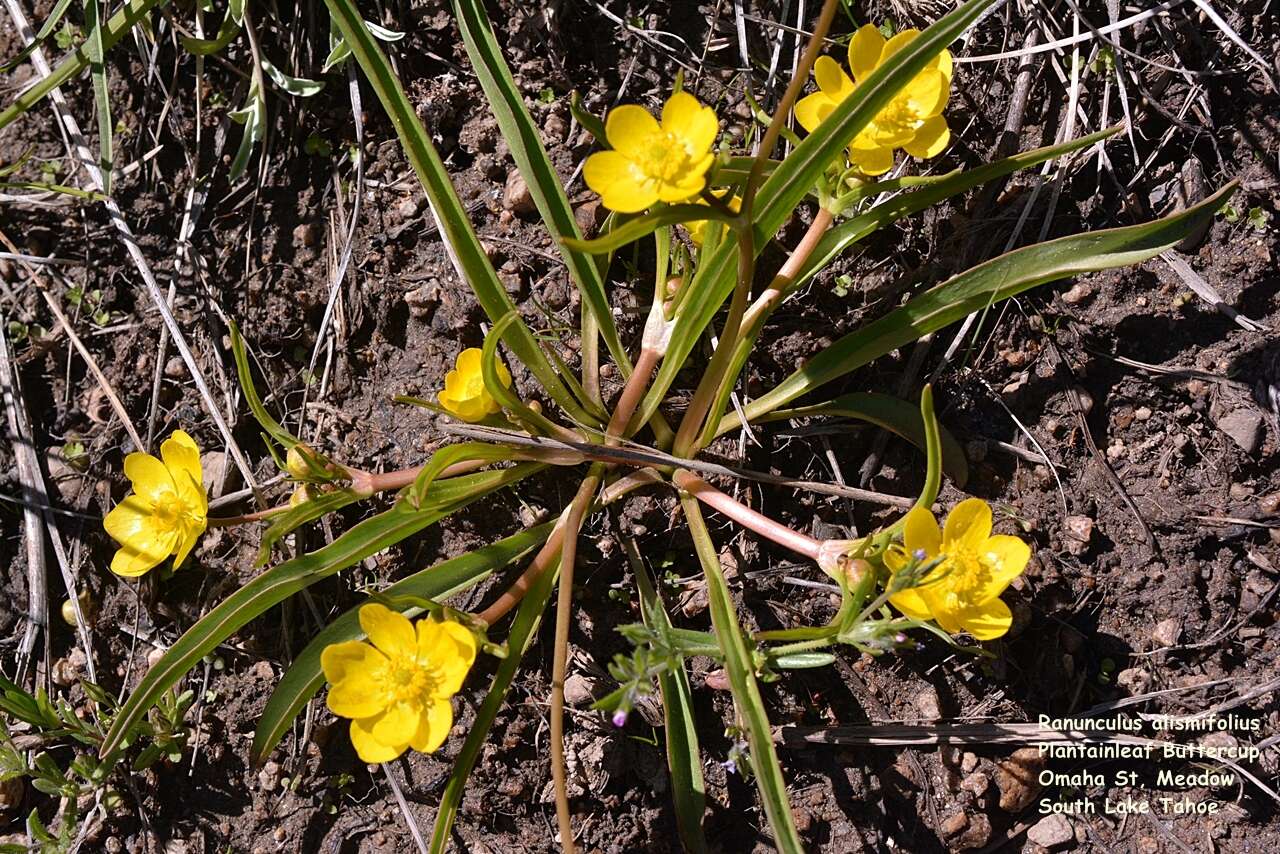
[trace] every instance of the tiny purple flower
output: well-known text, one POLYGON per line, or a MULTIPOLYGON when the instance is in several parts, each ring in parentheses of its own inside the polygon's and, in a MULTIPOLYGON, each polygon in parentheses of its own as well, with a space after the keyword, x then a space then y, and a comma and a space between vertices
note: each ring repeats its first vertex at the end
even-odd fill
POLYGON ((907 642, 908 638, 905 633, 899 632, 894 637, 894 642, 897 644, 904 644, 907 642))
POLYGON ((615 711, 612 717, 612 724, 617 728, 621 728, 625 726, 628 718, 628 713, 624 710, 618 709, 620 710, 615 711))
POLYGON ((719 764, 729 773, 737 774, 737 769, 736 763, 733 758, 729 758, 719 764))
POLYGON ((917 562, 922 562, 926 559, 927 555, 924 549, 917 549, 913 552, 913 556, 917 562))

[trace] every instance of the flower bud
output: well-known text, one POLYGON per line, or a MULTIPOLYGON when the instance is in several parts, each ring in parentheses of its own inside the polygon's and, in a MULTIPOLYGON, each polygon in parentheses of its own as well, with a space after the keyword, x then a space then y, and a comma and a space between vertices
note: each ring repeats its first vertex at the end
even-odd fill
POLYGON ((313 499, 307 484, 300 484, 289 497, 289 507, 296 507, 313 499))
POLYGON ((619 709, 613 713, 611 721, 616 728, 621 728, 625 726, 628 718, 628 714, 625 710, 619 709))
POLYGON ((317 456, 315 452, 301 442, 288 449, 286 457, 286 472, 295 479, 305 479, 312 476, 313 466, 316 462, 317 456))

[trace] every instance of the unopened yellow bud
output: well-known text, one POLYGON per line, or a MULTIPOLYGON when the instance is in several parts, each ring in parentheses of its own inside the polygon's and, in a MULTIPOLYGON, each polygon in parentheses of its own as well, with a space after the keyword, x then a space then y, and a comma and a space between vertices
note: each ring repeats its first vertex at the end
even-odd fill
POLYGON ((286 457, 286 463, 285 467, 288 474, 294 478, 304 479, 312 476, 316 457, 315 452, 301 442, 288 449, 286 457))
POLYGON ((307 484, 300 484, 293 492, 290 497, 289 502, 290 507, 296 507, 311 500, 313 496, 307 484))

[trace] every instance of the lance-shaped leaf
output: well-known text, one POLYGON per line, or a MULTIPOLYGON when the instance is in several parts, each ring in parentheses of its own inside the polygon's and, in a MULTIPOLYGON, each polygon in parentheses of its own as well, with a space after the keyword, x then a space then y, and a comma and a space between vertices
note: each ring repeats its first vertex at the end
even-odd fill
MULTIPOLYGON (((771 173, 758 192, 752 210, 755 252, 760 253, 829 165, 844 158, 843 149, 876 115, 931 59, 966 30, 992 0, 971 0, 935 23, 883 63, 848 97, 771 173)), ((700 260, 686 303, 681 305, 665 358, 636 415, 642 421, 649 419, 664 399, 674 379, 733 286, 738 252, 737 241, 727 240, 700 260)))
POLYGON ((548 231, 559 246, 561 255, 597 324, 599 332, 616 363, 629 369, 630 364, 617 332, 601 273, 587 253, 576 248, 568 241, 581 239, 581 233, 563 187, 542 143, 539 129, 529 112, 502 54, 483 6, 479 0, 453 0, 452 4, 463 42, 499 127, 548 231))
MULTIPOLYGON (((5 127, 48 95, 51 91, 86 69, 90 63, 90 49, 88 45, 82 44, 65 57, 53 70, 51 74, 18 96, 10 106, 0 113, 0 130, 5 127)), ((114 46, 122 36, 143 20, 152 9, 166 4, 168 0, 129 0, 131 1, 108 20, 102 29, 101 50, 104 54, 114 46)))
MULTIPOLYGON (((482 308, 494 323, 516 309, 484 251, 430 136, 406 95, 398 77, 351 0, 325 0, 333 20, 392 122, 407 157, 422 185, 438 223, 443 243, 461 279, 470 286, 482 308)), ((599 420, 584 409, 556 373, 527 326, 522 321, 512 324, 506 331, 504 341, 514 354, 534 375, 547 393, 579 424, 597 424, 599 420)))
MULTIPOLYGON (((977 266, 917 296, 898 309, 835 342, 804 365, 767 394, 750 402, 744 409, 748 421, 758 417, 897 348, 1032 287, 1087 272, 1140 263, 1172 247, 1213 216, 1237 187, 1234 181, 1198 205, 1154 222, 1070 236, 1019 249, 977 266)), ((721 426, 730 431, 737 423, 738 413, 729 413, 721 426)))
POLYGON ((104 740, 100 756, 115 758, 124 738, 166 692, 205 655, 254 618, 300 590, 397 543, 497 489, 516 482, 544 467, 537 464, 522 464, 502 471, 484 472, 438 482, 430 501, 421 509, 415 509, 404 502, 353 527, 329 545, 269 569, 240 588, 192 626, 145 674, 142 680, 122 706, 104 740))
POLYGON ((660 207, 650 212, 629 220, 613 229, 607 234, 591 240, 564 239, 564 244, 572 249, 589 254, 608 254, 663 227, 675 224, 711 220, 726 222, 733 220, 734 215, 708 205, 681 204, 660 207))
MULTIPOLYGON (((324 684, 325 679, 321 664, 321 654, 328 645, 364 638, 358 619, 359 606, 355 606, 331 622, 300 652, 273 691, 259 720, 255 733, 251 756, 255 764, 261 763, 276 746, 300 711, 324 684)), ((439 600, 460 592, 487 578, 494 571, 518 559, 546 539, 555 523, 549 522, 417 572, 395 583, 382 592, 386 597, 409 596, 439 600)), ((418 607, 404 609, 406 616, 415 617, 422 611, 418 607)))

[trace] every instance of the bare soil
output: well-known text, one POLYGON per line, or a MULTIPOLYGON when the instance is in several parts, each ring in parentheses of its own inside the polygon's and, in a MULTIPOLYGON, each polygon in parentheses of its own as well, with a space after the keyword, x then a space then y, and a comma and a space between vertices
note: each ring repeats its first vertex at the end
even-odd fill
MULTIPOLYGON (((1280 733, 1278 632, 1280 351, 1269 332, 1247 330, 1197 296, 1163 259, 1043 287, 991 312, 944 365, 953 329, 938 334, 917 381, 899 389, 910 351, 877 361, 826 392, 874 390, 914 397, 932 375, 945 423, 965 444, 973 472, 963 492, 949 485, 942 503, 977 494, 997 506, 1000 528, 1032 540, 1035 563, 1010 594, 1016 628, 983 659, 922 636, 918 649, 873 659, 846 651, 831 668, 794 672, 764 687, 800 829, 812 851, 1038 851, 1039 798, 1071 800, 1061 787, 1018 783, 1041 769, 1009 744, 901 747, 802 743, 803 734, 830 726, 1035 721, 1158 691, 1123 713, 1189 714, 1248 697, 1230 710, 1261 725, 1249 738, 1271 744, 1280 733)), ((228 186, 227 167, 241 130, 227 118, 246 85, 219 60, 204 63, 204 112, 194 112, 195 65, 164 33, 153 70, 128 39, 110 55, 120 163, 142 163, 117 179, 116 195, 153 268, 176 286, 175 312, 261 481, 275 471, 236 385, 224 316, 246 330, 272 408, 336 458, 373 469, 415 465, 446 438, 430 413, 391 402, 393 394, 430 396, 461 347, 481 344, 483 313, 449 265, 421 192, 371 91, 361 90, 366 183, 350 271, 338 288, 333 339, 308 371, 351 206, 356 129, 342 73, 312 100, 273 99, 262 177, 228 186), (207 193, 190 240, 197 265, 176 265, 178 229, 193 187, 207 193)), ((1276 91, 1189 3, 1156 26, 1122 31, 1126 65, 1131 128, 1096 157, 1078 159, 1058 186, 1026 175, 877 234, 779 310, 741 389, 754 397, 829 343, 917 291, 1002 250, 1028 210, 1018 242, 1143 221, 1237 178, 1233 211, 1181 254, 1231 308, 1273 330, 1280 326, 1276 91)), ((186 681, 201 697, 189 718, 199 748, 120 783, 122 806, 91 826, 84 850, 396 852, 417 850, 386 778, 354 757, 343 726, 316 702, 263 769, 249 764, 250 737, 272 687, 319 625, 387 582, 515 531, 566 504, 576 484, 571 473, 549 472, 474 506, 256 620, 186 681)), ((120 460, 134 447, 20 267, 0 259, 4 319, 55 331, 16 344, 22 390, 60 518, 96 612, 91 653, 101 682, 114 695, 135 685, 154 647, 165 646, 251 575, 259 530, 213 530, 178 573, 127 584, 106 571, 113 547, 97 520, 127 491, 120 460), (68 464, 63 447, 76 440, 87 450, 82 469, 68 464)), ((584 226, 601 214, 576 173, 591 145, 566 108, 572 89, 598 114, 617 102, 661 103, 683 61, 687 85, 721 114, 729 138, 741 139, 747 120, 733 3, 603 4, 644 33, 623 31, 594 4, 490 4, 504 47, 584 226)), ((506 188, 513 167, 443 3, 430 1, 387 6, 381 23, 408 34, 391 51, 513 298, 569 364, 576 364, 578 299, 544 232, 506 188)), ((0 228, 24 252, 70 259, 52 278, 101 292, 106 325, 74 311, 74 325, 143 431, 159 375, 157 437, 181 426, 213 453, 225 451, 186 369, 160 342, 162 323, 100 206, 62 202, 54 207, 4 204, 0 228)), ((636 533, 683 626, 709 627, 693 555, 668 492, 649 492, 589 524, 581 558, 571 669, 597 695, 611 689, 603 665, 625 646, 614 628, 637 619, 618 526, 636 533)), ((558 851, 546 749, 551 641, 548 620, 471 779, 454 835, 458 851, 558 851)), ((649 710, 618 731, 583 703, 572 713, 569 745, 578 843, 585 851, 666 851, 678 848, 658 715, 649 710)), ((1249 781, 1224 788, 1178 790, 1178 798, 1222 804, 1214 815, 1072 816, 1057 850, 1168 852, 1277 850, 1277 800, 1249 781)), ((713 516, 744 622, 774 629, 829 619, 835 606, 814 570, 713 516)), ((775 424, 717 442, 708 455, 791 476, 855 484, 878 436, 868 427, 775 424)), ((708 790, 707 837, 717 851, 771 850, 753 784, 727 767, 731 698, 706 683, 710 661, 691 663, 708 790)), ((950 118, 955 144, 927 167, 936 172, 981 163, 1002 145, 1019 60, 959 65, 950 118)), ((892 517, 880 507, 745 483, 741 494, 794 527, 822 533, 865 532, 892 517)), ((0 504, 0 648, 7 674, 25 623, 28 579, 21 508, 0 504)), ((326 53, 324 12, 281 7, 261 27, 268 58, 315 78, 326 53)), ((1016 143, 1022 150, 1052 142, 1064 124, 1069 54, 1041 54, 1016 143)), ((390 765, 417 825, 428 832, 460 738, 431 756, 412 754, 390 765)), ((961 55, 1014 50, 1038 21, 1069 37, 1070 4, 1001 9, 978 28, 961 55)), ((1159 796, 1156 765, 1061 760, 1050 771, 1104 773, 1105 785, 1081 787, 1090 799, 1159 796), (1133 786, 1118 785, 1116 770, 1142 770, 1133 786)), ((67 162, 51 113, 39 108, 0 136, 0 161, 67 162)), ((866 486, 911 496, 922 478, 919 453, 889 441, 866 486)), ((1214 4, 1271 61, 1280 29, 1268 2, 1214 4)), ((768 58, 781 32, 759 21, 795 20, 795 4, 744 3, 750 55, 768 58)), ((49 666, 83 668, 75 634, 57 618, 63 583, 50 562, 49 666)), ((625 342, 635 341, 647 279, 616 264, 611 277, 625 342)), ((314 548, 385 504, 373 502, 298 536, 294 551, 314 548)), ((457 735, 467 731, 492 666, 482 662, 456 703, 457 735)), ((1102 112, 1103 82, 1095 71, 1082 82, 1079 101, 1093 131, 1102 112)), ((92 125, 92 91, 84 80, 63 87, 81 124, 92 125)), ((0 443, 0 492, 21 494, 11 446, 0 443)), ((1279 789, 1280 755, 1271 745, 1249 771, 1279 789)), ((776 266, 805 224, 803 209, 764 257, 776 266)), ((58 804, 28 788, 7 832, 35 806, 51 818, 58 804)), ((500 577, 454 603, 473 608, 503 589, 500 577)), ((26 65, 0 83, 6 104, 31 73, 26 65)), ((1106 23, 1106 3, 1084 2, 1088 20, 1106 23)), ((6 23, 0 55, 15 54, 19 41, 6 23)), ((242 486, 232 466, 215 494, 242 486)), ((778 67, 789 68, 794 44, 786 34, 778 67)), ((85 697, 74 683, 57 689, 78 705, 85 697)), ((1124 117, 1112 85, 1108 121, 1124 117)), ((226 56, 246 66, 240 42, 226 56)))

